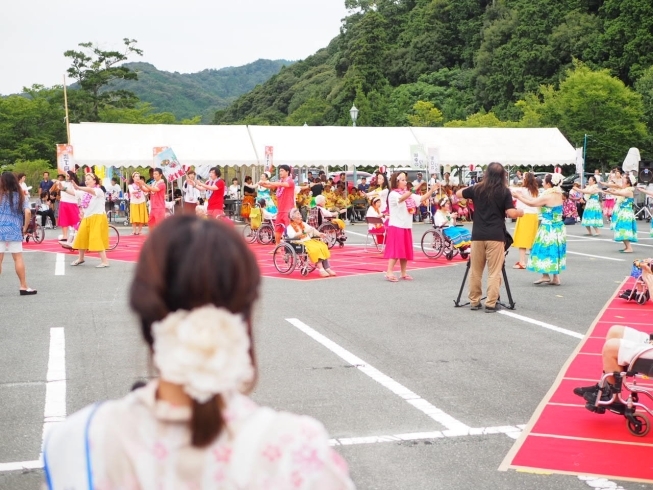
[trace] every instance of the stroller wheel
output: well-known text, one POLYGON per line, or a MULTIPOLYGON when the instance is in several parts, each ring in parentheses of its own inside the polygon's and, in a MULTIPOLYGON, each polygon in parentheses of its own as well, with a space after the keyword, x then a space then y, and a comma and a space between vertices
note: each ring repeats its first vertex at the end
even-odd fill
POLYGON ((637 414, 633 414, 631 418, 627 418, 627 427, 630 433, 635 436, 640 437, 647 435, 650 430, 650 421, 647 415, 643 413, 639 413, 637 414))

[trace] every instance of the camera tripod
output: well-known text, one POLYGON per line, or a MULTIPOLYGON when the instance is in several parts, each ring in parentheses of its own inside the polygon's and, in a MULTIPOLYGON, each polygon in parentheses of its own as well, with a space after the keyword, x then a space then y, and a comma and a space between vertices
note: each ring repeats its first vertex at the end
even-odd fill
MULTIPOLYGON (((501 301, 500 296, 496 303, 505 309, 514 310, 516 305, 513 300, 505 267, 505 258, 509 252, 507 250, 504 254, 504 263, 502 269, 502 275, 509 303, 507 305, 501 301)), ((471 256, 467 261, 465 273, 459 291, 457 298, 454 301, 455 307, 463 307, 469 305, 469 301, 465 303, 461 304, 461 299, 466 281, 470 270, 471 256)), ((485 297, 480 299, 483 300, 487 298, 485 297)))
POLYGON ((648 200, 647 198, 635 213, 635 218, 640 220, 643 219, 650 222, 653 217, 653 216, 649 207, 648 200))

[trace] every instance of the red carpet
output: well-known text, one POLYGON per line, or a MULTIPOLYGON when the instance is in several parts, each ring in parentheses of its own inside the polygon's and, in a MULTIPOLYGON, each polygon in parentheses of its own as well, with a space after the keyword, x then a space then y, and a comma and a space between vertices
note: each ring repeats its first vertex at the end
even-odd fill
MULTIPOLYGON (((585 409, 583 400, 572 393, 573 387, 590 385, 598 380, 602 371, 601 352, 605 336, 610 326, 617 324, 626 325, 647 332, 653 332, 653 303, 649 301, 644 306, 615 297, 618 293, 634 280, 629 279, 615 294, 598 316, 585 338, 564 366, 554 385, 538 408, 520 439, 513 447, 501 466, 501 470, 513 469, 595 476, 649 483, 653 483, 653 432, 643 437, 635 437, 627 430, 625 418, 608 412, 602 415, 594 414, 585 409)), ((653 379, 639 384, 653 388, 653 379)), ((639 400, 646 402, 643 396, 639 400)))
MULTIPOLYGON (((387 266, 387 260, 371 247, 367 253, 362 246, 346 244, 343 248, 335 247, 331 250, 331 257, 330 261, 333 269, 337 272, 339 277, 384 272, 387 266)), ((273 245, 250 244, 249 246, 256 256, 263 276, 301 280, 310 280, 321 279, 316 270, 304 277, 300 273, 299 268, 287 275, 282 275, 275 269, 270 252, 274 249, 273 245)), ((147 236, 121 235, 118 247, 114 250, 108 253, 109 260, 116 260, 130 262, 136 262, 143 242, 147 236)), ((452 261, 448 261, 443 257, 435 260, 426 258, 420 250, 415 249, 415 259, 408 264, 408 270, 414 270, 441 267, 464 262, 458 255, 452 261)), ((25 250, 55 253, 68 253, 71 257, 71 263, 76 253, 63 248, 56 240, 46 240, 40 244, 28 243, 24 245, 25 250)), ((96 253, 88 253, 89 257, 97 257, 96 253)), ((399 270, 398 264, 396 268, 397 274, 399 270)))

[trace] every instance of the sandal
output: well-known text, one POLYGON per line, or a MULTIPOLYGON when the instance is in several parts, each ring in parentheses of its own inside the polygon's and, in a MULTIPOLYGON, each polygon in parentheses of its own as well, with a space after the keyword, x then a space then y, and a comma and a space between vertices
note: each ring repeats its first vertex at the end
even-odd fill
POLYGON ((96 268, 108 268, 109 266, 109 264, 107 263, 102 263, 98 265, 97 264, 96 268))
POLYGON ((398 282, 398 281, 397 277, 393 275, 389 276, 390 275, 385 275, 385 280, 389 281, 390 282, 398 282))
POLYGON ((554 286, 559 286, 562 284, 558 281, 549 281, 548 284, 554 286))
POLYGON ((319 269, 319 273, 320 277, 330 277, 329 273, 325 270, 323 269, 319 269))
POLYGON ((26 290, 20 289, 19 292, 20 296, 30 295, 34 295, 37 294, 37 290, 35 290, 31 288, 24 289, 26 290))
POLYGON ((413 279, 410 275, 406 274, 407 275, 401 276, 402 281, 403 280, 412 281, 413 279))
POLYGON ((84 261, 86 260, 81 260, 77 259, 71 263, 71 266, 78 266, 86 262, 84 261))
POLYGON ((337 275, 335 271, 334 270, 329 268, 330 269, 326 269, 326 271, 329 275, 330 276, 335 277, 337 275))
POLYGON ((522 270, 526 269, 525 265, 524 265, 519 262, 518 262, 511 268, 516 269, 522 270))
POLYGON ((546 284, 550 283, 550 279, 540 279, 538 280, 533 282, 534 286, 535 285, 543 284, 548 283, 546 284))

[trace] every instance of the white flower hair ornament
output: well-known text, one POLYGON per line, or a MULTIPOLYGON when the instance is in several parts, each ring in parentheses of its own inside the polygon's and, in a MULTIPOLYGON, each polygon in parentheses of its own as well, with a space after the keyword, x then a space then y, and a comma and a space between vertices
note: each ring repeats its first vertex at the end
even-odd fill
POLYGON ((154 349, 154 362, 160 372, 162 379, 180 385, 189 396, 200 403, 205 403, 216 394, 236 390, 242 391, 254 378, 254 369, 250 355, 250 342, 246 324, 241 315, 234 314, 224 308, 218 308, 212 305, 206 305, 191 311, 179 310, 169 314, 161 321, 153 323, 154 349))
POLYGON ((551 176, 551 184, 554 186, 558 186, 563 182, 564 178, 561 173, 552 173, 551 176))

